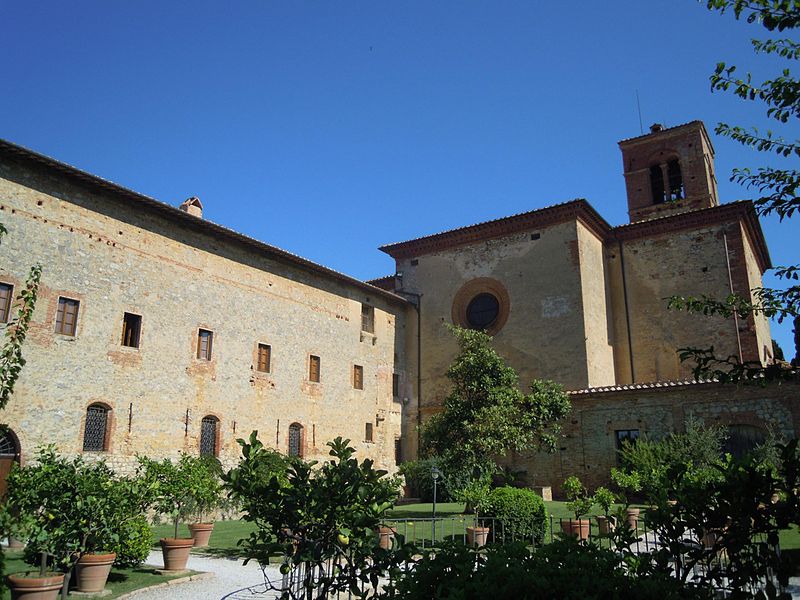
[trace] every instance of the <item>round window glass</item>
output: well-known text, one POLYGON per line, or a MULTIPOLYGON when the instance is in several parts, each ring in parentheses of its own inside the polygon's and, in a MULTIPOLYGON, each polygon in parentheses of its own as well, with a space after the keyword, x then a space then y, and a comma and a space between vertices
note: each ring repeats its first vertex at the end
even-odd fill
POLYGON ((493 295, 489 293, 481 293, 473 298, 468 304, 466 313, 467 321, 472 328, 481 330, 489 328, 496 320, 499 314, 500 305, 498 299, 493 295))

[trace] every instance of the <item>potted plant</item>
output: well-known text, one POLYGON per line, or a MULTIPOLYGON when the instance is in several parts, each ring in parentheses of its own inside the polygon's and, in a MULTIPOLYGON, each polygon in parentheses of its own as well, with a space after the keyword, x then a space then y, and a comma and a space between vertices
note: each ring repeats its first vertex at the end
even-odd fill
POLYGON ((466 527, 466 538, 468 546, 476 546, 481 547, 486 545, 490 529, 482 524, 480 517, 480 513, 486 506, 489 494, 489 485, 485 481, 479 480, 474 480, 469 482, 465 488, 459 494, 461 498, 465 503, 466 507, 472 507, 475 515, 475 526, 466 527))
POLYGON ((180 460, 180 466, 187 471, 193 481, 192 494, 187 504, 187 510, 194 520, 188 527, 194 541, 194 547, 207 547, 215 524, 211 519, 211 512, 220 506, 222 502, 221 474, 222 470, 219 462, 215 457, 207 456, 196 459, 187 455, 183 455, 180 460))
POLYGON ((591 522, 589 519, 582 519, 581 517, 589 513, 594 503, 593 499, 589 494, 577 476, 571 476, 563 483, 563 489, 568 501, 566 507, 575 514, 575 519, 561 520, 561 527, 563 532, 567 535, 577 537, 581 542, 589 538, 591 522))
POLYGON ((160 539, 165 571, 185 571, 191 549, 194 544, 194 538, 178 538, 179 524, 186 521, 189 516, 196 497, 204 495, 198 488, 203 482, 197 475, 197 463, 200 459, 183 454, 177 464, 168 459, 158 462, 145 457, 139 457, 140 471, 145 479, 152 482, 154 490, 154 506, 157 512, 172 519, 174 527, 174 537, 160 539))
MULTIPOLYGON (((40 576, 48 566, 66 574, 63 583, 67 588, 74 567, 78 592, 102 592, 116 555, 112 550, 118 544, 125 522, 143 513, 147 495, 136 481, 116 477, 103 461, 89 465, 79 457, 69 460, 58 456, 51 446, 39 450, 36 463, 24 468, 16 468, 9 476, 8 508, 11 514, 16 515, 29 541, 25 559, 32 564, 39 564, 40 576)), ((53 582, 44 582, 45 587, 51 587, 53 582)))
POLYGON ((610 515, 611 509, 616 500, 615 494, 608 489, 602 486, 595 489, 594 501, 603 511, 604 515, 597 515, 596 518, 600 535, 608 535, 610 531, 614 527, 616 522, 614 517, 610 515))

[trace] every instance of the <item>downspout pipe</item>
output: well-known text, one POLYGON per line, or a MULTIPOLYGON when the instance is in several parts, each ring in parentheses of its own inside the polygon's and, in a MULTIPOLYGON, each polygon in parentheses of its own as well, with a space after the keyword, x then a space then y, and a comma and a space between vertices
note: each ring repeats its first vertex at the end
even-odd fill
POLYGON ((415 306, 417 314, 417 381, 416 385, 417 389, 417 457, 418 459, 421 446, 421 429, 422 421, 421 402, 422 398, 421 383, 421 373, 422 335, 421 306, 422 294, 396 289, 395 293, 413 297, 417 301, 412 303, 415 306))
POLYGON ((622 240, 618 240, 622 283, 625 315, 630 368, 631 378, 631 384, 636 382, 634 366, 634 357, 632 343, 632 338, 630 312, 626 277, 626 273, 622 240))

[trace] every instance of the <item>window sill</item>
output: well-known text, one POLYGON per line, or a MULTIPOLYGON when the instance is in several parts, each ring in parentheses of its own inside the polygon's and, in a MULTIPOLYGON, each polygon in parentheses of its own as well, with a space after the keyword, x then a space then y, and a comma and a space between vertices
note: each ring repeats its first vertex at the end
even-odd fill
POLYGON ((370 343, 375 346, 377 342, 377 335, 363 331, 361 331, 360 336, 360 342, 365 342, 370 343))

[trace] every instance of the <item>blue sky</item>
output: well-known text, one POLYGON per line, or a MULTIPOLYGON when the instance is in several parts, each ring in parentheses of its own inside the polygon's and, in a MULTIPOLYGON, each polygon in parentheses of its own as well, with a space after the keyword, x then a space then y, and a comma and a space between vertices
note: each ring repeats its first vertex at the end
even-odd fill
MULTIPOLYGON (((657 120, 669 126, 700 118, 712 132, 723 202, 750 196, 727 178, 733 167, 762 165, 766 157, 713 134, 717 121, 771 127, 759 105, 709 90, 708 76, 720 59, 771 77, 781 63, 751 54, 749 40, 763 31, 706 10, 703 3, 690 0, 618 0, 566 3, 492 1, 320 2, 117 2, 76 0, 0 3, 0 50, 3 55, 0 136, 174 205, 195 194, 203 200, 206 218, 365 280, 393 272, 393 263, 377 246, 581 197, 587 198, 612 225, 628 220, 618 140, 640 134, 636 100, 638 90, 644 127, 657 120)), ((762 220, 774 265, 797 262, 800 245, 788 235, 797 225, 762 220)), ((790 325, 772 331, 788 355, 793 347, 790 325)), ((796 127, 784 129, 785 136, 799 137, 796 127)))

